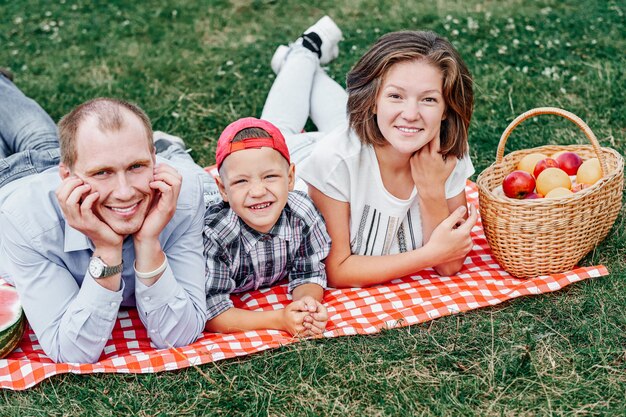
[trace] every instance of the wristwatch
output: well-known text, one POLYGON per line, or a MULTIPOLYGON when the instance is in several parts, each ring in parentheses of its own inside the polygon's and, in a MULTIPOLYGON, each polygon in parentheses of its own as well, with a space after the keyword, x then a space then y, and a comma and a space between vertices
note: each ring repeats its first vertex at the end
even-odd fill
POLYGON ((88 268, 89 273, 94 279, 98 279, 108 277, 122 272, 123 266, 123 262, 118 265, 114 266, 109 266, 98 256, 93 256, 90 260, 88 268))

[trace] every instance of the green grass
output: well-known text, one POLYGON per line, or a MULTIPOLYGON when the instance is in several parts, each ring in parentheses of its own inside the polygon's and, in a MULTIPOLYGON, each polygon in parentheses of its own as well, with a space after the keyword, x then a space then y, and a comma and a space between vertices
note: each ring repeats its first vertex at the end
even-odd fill
MULTIPOLYGON (((305 2, 266 0, 226 0, 162 2, 0 0, 0 64, 14 70, 18 86, 57 119, 77 104, 95 96, 119 96, 139 103, 153 119, 155 128, 183 136, 200 164, 213 163, 215 142, 222 128, 239 116, 259 115, 273 76, 268 64, 276 45, 290 41, 323 14, 331 14, 345 33, 339 58, 329 65, 329 73, 343 84, 346 72, 381 33, 408 28, 431 29, 449 38, 460 51, 476 78, 476 108, 470 132, 471 154, 478 173, 493 162, 500 134, 515 116, 535 106, 559 106, 586 120, 602 144, 626 153, 625 3, 613 0, 577 1, 382 1, 378 0, 305 2)), ((519 299, 497 306, 374 335, 305 342, 238 359, 228 360, 174 372, 145 375, 62 375, 51 378, 25 392, 2 391, 1 416, 46 415, 422 415, 624 415, 626 411, 626 282, 626 230, 623 210, 607 240, 582 262, 586 265, 604 263, 611 272, 610 276, 579 283, 555 294, 519 299)), ((585 143, 585 137, 571 122, 545 116, 522 124, 509 139, 507 151, 554 143, 585 143)))

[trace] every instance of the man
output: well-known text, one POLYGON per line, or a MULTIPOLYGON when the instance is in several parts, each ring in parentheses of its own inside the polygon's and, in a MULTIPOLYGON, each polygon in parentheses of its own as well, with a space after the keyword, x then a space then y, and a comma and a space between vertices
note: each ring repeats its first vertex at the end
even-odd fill
MULTIPOLYGON (((135 306, 153 344, 159 349, 193 343, 201 333, 205 323, 204 268, 202 237, 204 202, 200 176, 186 168, 166 165, 155 155, 151 125, 145 113, 135 105, 114 99, 99 98, 80 105, 59 121, 60 163, 45 170, 45 161, 35 168, 31 155, 46 152, 54 159, 56 150, 31 151, 22 142, 38 145, 40 140, 25 140, 24 131, 37 130, 33 123, 21 123, 16 129, 0 125, 0 129, 21 132, 6 148, 14 153, 0 160, 9 183, 0 188, 0 276, 16 286, 29 322, 46 354, 56 362, 96 362, 100 356, 113 328, 120 306, 135 306), (25 171, 38 173, 16 180, 25 171), (28 169, 20 168, 16 158, 28 169)), ((44 112, 24 95, 6 78, 0 75, 0 120, 11 120, 2 113, 14 113, 12 108, 22 104, 32 112, 44 112)))

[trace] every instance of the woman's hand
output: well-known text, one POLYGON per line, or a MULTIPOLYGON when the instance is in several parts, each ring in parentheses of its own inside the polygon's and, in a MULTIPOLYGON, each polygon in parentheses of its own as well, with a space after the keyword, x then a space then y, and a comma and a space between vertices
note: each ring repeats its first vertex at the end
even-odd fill
POLYGON ((439 153, 440 149, 440 139, 438 135, 437 137, 413 154, 410 159, 411 171, 412 177, 417 189, 420 194, 428 193, 430 190, 439 191, 444 189, 446 181, 456 166, 457 162, 457 158, 450 155, 445 158, 439 153))

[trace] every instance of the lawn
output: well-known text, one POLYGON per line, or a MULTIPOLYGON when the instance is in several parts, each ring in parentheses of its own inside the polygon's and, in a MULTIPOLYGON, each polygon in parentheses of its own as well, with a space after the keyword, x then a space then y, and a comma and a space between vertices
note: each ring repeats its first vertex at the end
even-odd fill
MULTIPOLYGON (((327 67, 330 75, 343 84, 347 71, 380 34, 401 29, 430 29, 448 37, 464 57, 475 78, 476 106, 470 132, 471 156, 478 174, 494 161, 499 136, 513 118, 532 107, 555 106, 570 110, 587 122, 602 144, 626 154, 626 55, 626 4, 613 0, 576 1, 488 0, 389 1, 373 0, 299 2, 291 0, 123 1, 54 1, 0 0, 0 65, 13 69, 16 84, 57 120, 78 103, 97 96, 116 96, 139 103, 151 117, 155 128, 184 137, 198 163, 211 165, 218 133, 235 118, 259 114, 274 76, 268 64, 277 45, 291 41, 323 14, 332 15, 344 32, 340 56, 327 67)), ((505 304, 374 335, 309 341, 238 359, 222 361, 180 371, 145 375, 54 376, 26 392, 1 391, 0 415, 273 415, 626 415, 626 233, 624 209, 606 240, 580 263, 587 265, 603 263, 611 275, 579 283, 553 294, 514 300, 505 304)), ((555 116, 543 116, 521 125, 509 139, 507 151, 549 144, 586 143, 586 138, 574 125, 555 116)))

